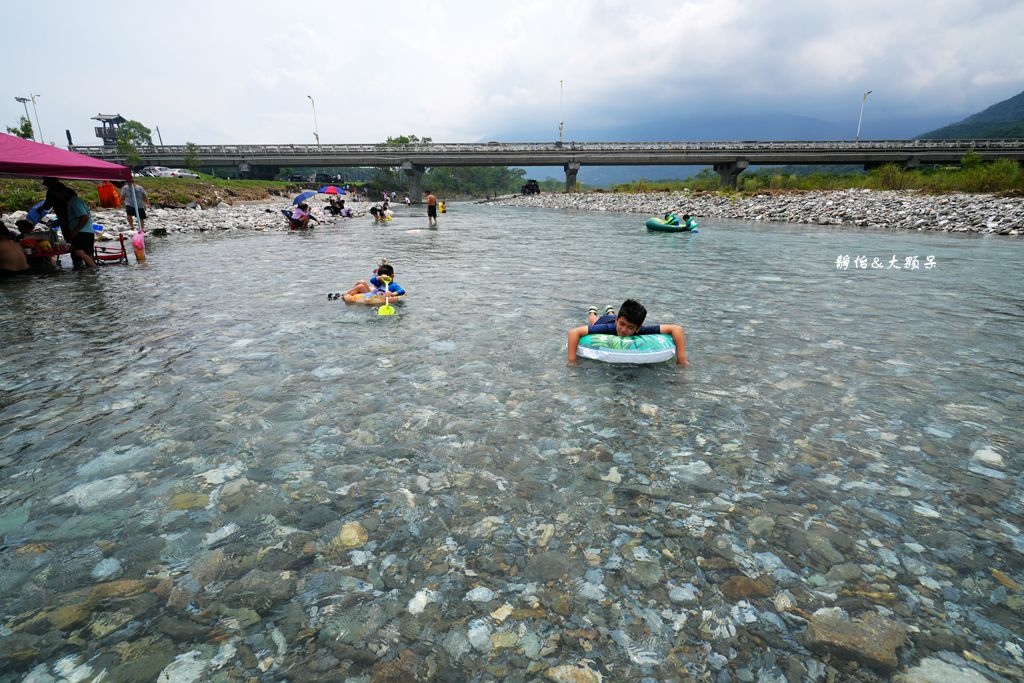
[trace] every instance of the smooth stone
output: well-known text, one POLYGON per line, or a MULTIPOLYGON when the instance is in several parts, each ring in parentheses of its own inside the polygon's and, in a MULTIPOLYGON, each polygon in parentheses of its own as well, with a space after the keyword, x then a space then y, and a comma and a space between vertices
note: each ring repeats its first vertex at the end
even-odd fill
POLYGON ((669 599, 678 604, 687 604, 695 602, 699 595, 699 590, 693 585, 688 583, 683 585, 672 588, 669 593, 669 599))
POLYGON ((50 623, 57 629, 63 631, 68 631, 73 629, 86 622, 92 614, 92 610, 84 605, 71 605, 58 608, 50 612, 46 615, 50 623))
POLYGON ((919 664, 903 673, 897 675, 893 678, 894 683, 987 683, 988 679, 972 669, 964 667, 958 667, 933 657, 929 657, 921 660, 919 664))
POLYGON ((761 537, 770 534, 774 529, 776 523, 774 517, 764 516, 757 516, 748 523, 747 528, 749 533, 754 536, 761 537))
POLYGON ((725 596, 734 602, 751 598, 770 597, 774 592, 774 587, 771 581, 764 577, 755 580, 743 575, 730 577, 719 586, 725 596))
POLYGON ((115 558, 105 558, 94 566, 90 574, 91 577, 99 581, 106 581, 120 576, 123 572, 123 568, 121 562, 115 558))
POLYGON ((562 554, 552 551, 544 551, 529 558, 524 575, 529 580, 543 583, 557 579, 568 574, 571 566, 569 560, 562 554))
POLYGON ((977 461, 991 467, 1003 468, 1004 464, 1002 455, 994 450, 986 447, 978 450, 973 453, 972 458, 977 461))
POLYGON ((804 634, 804 640, 808 647, 815 651, 829 653, 847 659, 852 659, 884 671, 892 671, 899 665, 895 651, 903 644, 907 629, 903 624, 884 618, 873 612, 869 612, 859 621, 850 620, 849 616, 839 608, 816 610, 804 634))
POLYGON ((452 628, 448 633, 442 642, 442 646, 448 654, 454 661, 458 661, 471 651, 472 646, 466 635, 460 629, 452 628))
POLYGON ((344 524, 341 531, 335 540, 336 544, 340 544, 343 548, 358 548, 365 544, 368 540, 368 534, 365 528, 358 522, 349 522, 344 524))
POLYGON ((489 602, 495 598, 495 592, 487 587, 481 586, 468 591, 463 599, 472 602, 489 602))
POLYGON ((600 673, 595 671, 584 665, 571 665, 567 664, 548 668, 544 673, 545 678, 556 683, 601 683, 602 677, 600 673))
POLYGON ((169 507, 174 510, 186 510, 203 509, 209 504, 209 495, 204 493, 188 492, 184 492, 174 495, 171 499, 169 507))
POLYGON ((520 648, 525 656, 529 659, 533 660, 538 658, 544 644, 542 639, 535 632, 527 632, 520 640, 520 648))
POLYGON ((468 632, 468 639, 473 648, 481 652, 485 652, 491 650, 491 627, 483 620, 478 620, 471 623, 468 632))
POLYGON ((519 635, 514 631, 502 631, 491 636, 491 642, 493 650, 509 649, 517 646, 519 642, 519 635))

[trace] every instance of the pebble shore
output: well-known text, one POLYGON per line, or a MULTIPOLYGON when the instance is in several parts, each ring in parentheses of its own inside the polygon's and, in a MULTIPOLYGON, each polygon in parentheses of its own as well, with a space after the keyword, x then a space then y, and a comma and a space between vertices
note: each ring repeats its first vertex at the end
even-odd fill
MULTIPOLYGON (((232 205, 225 203, 203 208, 198 206, 183 209, 153 208, 147 209, 146 230, 156 234, 163 234, 249 230, 262 231, 289 231, 289 224, 280 211, 291 207, 288 201, 271 201, 267 202, 240 203, 232 205)), ((95 223, 104 226, 104 234, 113 239, 120 232, 129 233, 124 208, 94 210, 92 214, 95 223)), ((319 222, 311 225, 343 224, 354 219, 365 219, 373 202, 361 202, 350 205, 353 210, 353 218, 336 217, 326 213, 318 203, 313 207, 313 215, 319 222)))
MULTIPOLYGON (((746 196, 687 191, 630 193, 554 193, 503 196, 484 202, 497 205, 580 211, 621 212, 660 216, 669 211, 694 215, 701 224, 716 219, 735 219, 752 221, 858 227, 873 230, 905 230, 989 234, 1019 237, 1024 235, 1024 198, 976 194, 925 195, 914 191, 881 191, 852 189, 836 191, 818 191, 746 196)), ((287 223, 279 213, 288 203, 278 201, 233 204, 221 203, 215 206, 180 209, 153 208, 149 210, 148 231, 162 230, 167 233, 244 230, 288 230, 287 223)), ((123 209, 93 211, 93 221, 107 227, 107 235, 128 231, 123 209)), ((314 207, 314 215, 325 225, 351 220, 328 215, 320 207, 314 207)), ((354 218, 365 217, 372 202, 353 203, 354 218)), ((12 222, 23 215, 17 212, 11 215, 12 222)))
POLYGON ((1024 197, 1004 198, 986 194, 925 195, 914 191, 881 191, 852 189, 837 191, 822 191, 744 196, 689 191, 630 193, 547 193, 538 195, 501 197, 489 202, 498 205, 572 210, 625 212, 660 216, 669 211, 692 214, 700 223, 712 219, 737 219, 753 221, 855 226, 883 230, 906 230, 993 234, 1016 236, 1024 235, 1024 197))

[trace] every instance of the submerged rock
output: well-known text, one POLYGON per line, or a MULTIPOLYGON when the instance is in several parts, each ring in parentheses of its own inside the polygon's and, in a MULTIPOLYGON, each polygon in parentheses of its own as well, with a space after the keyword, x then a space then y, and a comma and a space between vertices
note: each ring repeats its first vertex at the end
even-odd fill
POLYGON ((814 615, 804 634, 805 643, 812 650, 829 653, 845 658, 855 660, 876 668, 888 671, 894 670, 898 665, 896 651, 903 643, 906 632, 906 626, 870 612, 860 620, 854 622, 841 608, 819 609, 814 615))
POLYGON ((916 666, 903 673, 896 675, 893 679, 894 683, 985 683, 989 680, 972 669, 965 667, 958 667, 936 658, 925 658, 916 666))

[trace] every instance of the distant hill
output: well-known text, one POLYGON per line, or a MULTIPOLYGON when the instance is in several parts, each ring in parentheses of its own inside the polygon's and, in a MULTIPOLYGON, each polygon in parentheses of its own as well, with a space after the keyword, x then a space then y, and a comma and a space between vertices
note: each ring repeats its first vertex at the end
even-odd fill
POLYGON ((999 139, 1024 138, 1024 91, 1011 98, 993 105, 978 113, 970 116, 957 123, 940 128, 918 136, 921 139, 999 139))

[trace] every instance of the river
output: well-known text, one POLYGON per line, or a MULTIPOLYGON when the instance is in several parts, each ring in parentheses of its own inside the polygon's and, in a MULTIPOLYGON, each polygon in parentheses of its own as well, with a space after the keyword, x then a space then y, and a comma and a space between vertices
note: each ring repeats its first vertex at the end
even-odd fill
POLYGON ((711 220, 693 235, 646 232, 638 215, 521 209, 459 203, 430 231, 423 216, 401 215, 381 229, 364 219, 331 223, 308 233, 240 232, 150 238, 147 262, 0 285, 3 368, 0 374, 0 531, 5 545, 0 566, 0 680, 171 680, 409 680, 413 674, 440 680, 599 680, 784 680, 783 676, 876 680, 932 657, 957 670, 1011 679, 1023 672, 1024 380, 1024 244, 999 238, 711 220), (629 296, 646 304, 649 322, 684 325, 690 366, 566 364, 566 331, 584 322, 588 305, 616 305, 629 296), (408 295, 392 318, 326 297, 368 277, 379 257, 388 258, 408 295), (877 617, 896 629, 869 648, 814 638, 838 612, 871 634, 877 617))

